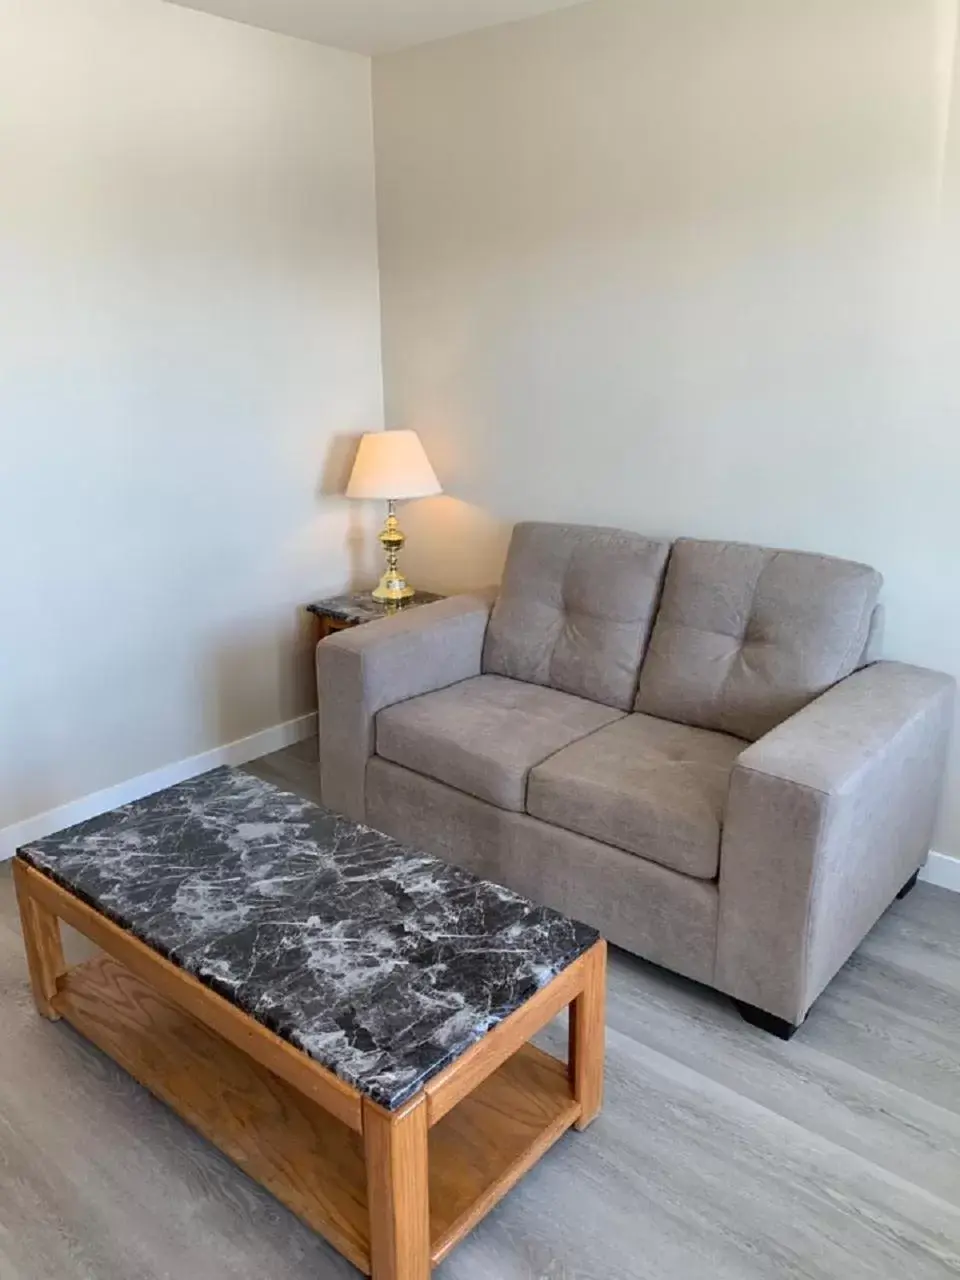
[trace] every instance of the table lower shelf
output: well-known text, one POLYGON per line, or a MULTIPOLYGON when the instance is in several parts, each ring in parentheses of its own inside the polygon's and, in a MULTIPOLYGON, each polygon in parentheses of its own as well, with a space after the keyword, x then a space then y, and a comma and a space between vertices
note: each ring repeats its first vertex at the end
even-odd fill
MULTIPOLYGON (((326 1239, 363 1272, 370 1271, 369 1228, 363 1138, 173 1004, 114 960, 102 955, 67 973, 53 1002, 58 1013, 326 1239)), ((578 1118, 580 1106, 572 1097, 565 1064, 527 1044, 429 1131, 429 1176, 432 1259, 436 1265, 578 1118)))

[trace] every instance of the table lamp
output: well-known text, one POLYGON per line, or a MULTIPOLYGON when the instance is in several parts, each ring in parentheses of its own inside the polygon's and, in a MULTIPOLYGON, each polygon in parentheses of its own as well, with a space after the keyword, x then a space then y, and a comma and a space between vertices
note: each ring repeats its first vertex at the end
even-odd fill
POLYGON ((442 493, 442 489, 416 432, 412 430, 389 430, 364 435, 361 440, 346 494, 348 498, 386 500, 388 504, 388 517, 379 538, 386 556, 387 569, 373 595, 375 599, 387 602, 402 602, 414 596, 415 589, 408 585, 398 566, 398 557, 405 544, 406 538, 399 528, 395 508, 396 501, 431 496, 442 493))

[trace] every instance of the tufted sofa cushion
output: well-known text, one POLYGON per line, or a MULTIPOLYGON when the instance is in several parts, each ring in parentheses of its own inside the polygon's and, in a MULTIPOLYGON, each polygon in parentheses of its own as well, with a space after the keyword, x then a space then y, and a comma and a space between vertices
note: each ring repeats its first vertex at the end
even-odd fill
POLYGON ((670 545, 621 530, 525 522, 515 527, 500 594, 488 629, 483 658, 483 672, 549 687, 624 710, 632 709, 641 659, 650 634, 670 545))
POLYGON ((640 678, 636 709, 650 715, 755 741, 861 665, 882 578, 868 566, 828 557, 741 544, 680 540, 674 546, 657 621, 640 678))
POLYGON ((699 879, 712 880, 718 873, 722 824, 732 768, 747 744, 738 738, 633 713, 558 750, 530 771, 526 812, 535 817, 699 879))
POLYGON ((481 675, 444 689, 392 705, 379 713, 376 723, 376 751, 379 756, 504 809, 524 812, 530 770, 568 745, 624 717, 620 711, 555 690, 491 675, 481 675))

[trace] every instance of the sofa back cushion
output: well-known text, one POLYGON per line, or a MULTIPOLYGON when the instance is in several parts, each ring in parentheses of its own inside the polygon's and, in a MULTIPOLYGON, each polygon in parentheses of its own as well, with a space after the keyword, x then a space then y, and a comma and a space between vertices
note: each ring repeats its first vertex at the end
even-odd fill
POLYGON ((525 522, 514 529, 500 594, 487 633, 483 662, 483 672, 546 686, 624 710, 633 708, 640 664, 650 633, 669 552, 669 543, 614 529, 525 522))
POLYGON ((868 566, 823 556, 731 543, 679 540, 673 548, 658 616, 640 678, 636 710, 653 716, 755 740, 860 666, 882 578, 868 566))

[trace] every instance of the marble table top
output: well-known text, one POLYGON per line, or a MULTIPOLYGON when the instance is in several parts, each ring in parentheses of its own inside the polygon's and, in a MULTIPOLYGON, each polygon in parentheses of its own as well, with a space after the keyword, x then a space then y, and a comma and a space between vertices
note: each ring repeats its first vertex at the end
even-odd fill
POLYGON ((220 769, 25 847, 18 855, 378 1103, 395 1110, 596 942, 597 932, 426 854, 411 852, 381 833, 355 824, 240 770, 220 769))
POLYGON ((418 592, 406 602, 389 603, 376 600, 369 591, 327 598, 316 601, 307 606, 307 611, 323 617, 332 617, 348 623, 361 624, 379 619, 388 615, 445 599, 441 595, 425 592, 418 592))

